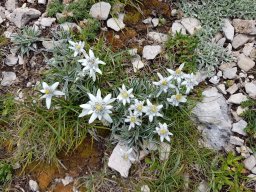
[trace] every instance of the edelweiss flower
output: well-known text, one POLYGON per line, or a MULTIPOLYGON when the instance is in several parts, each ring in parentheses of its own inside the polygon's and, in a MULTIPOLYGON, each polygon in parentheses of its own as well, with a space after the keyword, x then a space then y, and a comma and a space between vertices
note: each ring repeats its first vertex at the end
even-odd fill
POLYGON ((185 85, 186 87, 186 94, 188 94, 194 87, 194 86, 198 85, 198 82, 197 82, 195 77, 193 73, 189 74, 186 74, 184 75, 185 81, 182 82, 181 85, 185 85))
POLYGON ((179 86, 183 77, 184 79, 184 72, 183 74, 182 70, 184 66, 184 63, 180 65, 179 68, 174 71, 170 69, 167 69, 167 70, 171 75, 170 77, 173 79, 177 80, 179 86))
POLYGON ((159 112, 163 106, 164 105, 153 105, 147 98, 147 105, 145 109, 146 116, 147 114, 149 117, 149 121, 152 122, 154 117, 154 116, 158 116, 162 117, 163 115, 159 113, 159 112))
POLYGON ((120 148, 121 156, 125 161, 129 161, 134 162, 135 160, 132 154, 133 149, 131 148, 127 151, 125 151, 121 149, 120 148))
POLYGON ((91 123, 97 118, 104 121, 105 120, 110 123, 112 123, 112 120, 109 114, 113 113, 111 111, 111 109, 114 107, 108 104, 112 103, 115 99, 111 99, 111 94, 109 94, 103 99, 102 100, 100 88, 99 90, 98 88, 97 94, 96 96, 92 95, 93 94, 88 93, 90 100, 87 104, 83 104, 79 106, 84 109, 82 111, 82 113, 78 116, 81 117, 82 117, 86 115, 92 114, 89 120, 89 123, 91 123))
POLYGON ((159 90, 158 96, 163 92, 167 93, 165 92, 167 92, 169 88, 175 88, 175 86, 171 84, 171 80, 172 78, 171 76, 167 77, 163 77, 160 73, 157 73, 158 77, 159 77, 160 81, 156 82, 153 82, 153 84, 160 87, 160 92, 159 90))
POLYGON ((47 109, 50 109, 51 104, 51 100, 53 96, 61 96, 66 94, 62 92, 55 89, 58 87, 59 83, 60 82, 57 82, 53 84, 50 87, 47 83, 43 82, 42 83, 43 88, 44 89, 40 90, 40 92, 46 94, 42 96, 41 99, 45 98, 46 99, 46 103, 47 109))
POLYGON ((178 106, 180 102, 181 103, 185 103, 187 101, 186 96, 184 96, 178 92, 177 91, 176 95, 172 95, 171 98, 167 98, 168 103, 169 102, 174 106, 178 106))
POLYGON ((134 112, 141 116, 145 109, 144 102, 145 101, 139 101, 136 99, 133 101, 136 102, 132 105, 131 105, 129 109, 132 110, 134 110, 134 112))
POLYGON ((88 72, 89 76, 93 78, 93 81, 97 80, 96 79, 96 72, 100 74, 102 74, 102 72, 99 68, 99 64, 103 64, 105 65, 106 63, 100 60, 98 59, 100 58, 96 58, 92 50, 90 48, 89 53, 89 55, 85 55, 85 59, 78 60, 78 62, 81 62, 84 67, 83 70, 84 72, 88 72))
POLYGON ((125 123, 126 122, 130 123, 128 130, 132 129, 133 128, 137 125, 141 125, 141 121, 138 116, 139 115, 134 112, 133 114, 130 110, 130 115, 126 117, 128 118, 125 119, 125 123))
POLYGON ((84 42, 80 41, 77 43, 78 42, 69 41, 69 42, 71 46, 69 48, 73 50, 74 50, 74 56, 75 58, 78 54, 85 53, 84 46, 84 42))
POLYGON ((128 90, 126 88, 124 84, 123 83, 122 88, 123 89, 119 88, 120 93, 117 98, 120 102, 121 100, 124 106, 126 103, 130 103, 130 98, 133 98, 134 96, 132 93, 133 89, 132 88, 128 90))
POLYGON ((163 124, 159 123, 159 127, 156 127, 156 131, 154 132, 158 133, 158 134, 160 137, 161 142, 165 141, 163 140, 166 139, 169 143, 170 141, 170 136, 173 136, 173 134, 169 132, 168 128, 166 123, 163 124))

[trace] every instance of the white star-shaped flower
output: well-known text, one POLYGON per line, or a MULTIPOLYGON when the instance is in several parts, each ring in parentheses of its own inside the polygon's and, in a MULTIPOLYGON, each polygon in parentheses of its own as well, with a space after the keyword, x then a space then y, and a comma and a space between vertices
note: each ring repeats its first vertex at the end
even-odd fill
POLYGON ((181 82, 181 81, 184 77, 184 72, 183 74, 182 70, 184 66, 184 63, 182 64, 178 67, 179 68, 175 70, 175 71, 171 69, 168 69, 166 70, 170 73, 170 77, 173 79, 177 80, 179 86, 181 82))
POLYGON ((115 99, 111 99, 111 94, 109 94, 103 99, 101 96, 101 92, 99 88, 96 96, 92 95, 93 94, 88 93, 90 100, 88 103, 80 105, 81 108, 83 108, 82 112, 79 116, 79 117, 83 117, 83 116, 92 114, 89 120, 89 123, 92 123, 94 120, 98 118, 99 120, 104 121, 106 120, 107 122, 112 123, 112 120, 109 114, 113 113, 112 112, 111 109, 114 107, 108 104, 112 103, 115 99))
POLYGON ((175 87, 172 83, 171 85, 171 81, 172 77, 171 76, 167 77, 163 77, 160 73, 157 73, 158 76, 160 80, 157 82, 153 82, 154 85, 159 86, 160 90, 158 94, 158 97, 162 92, 167 93, 168 89, 171 88, 175 88, 175 87))
POLYGON ((145 111, 146 115, 150 116, 149 117, 149 121, 152 122, 154 117, 156 116, 163 117, 163 115, 159 113, 163 106, 164 105, 156 105, 152 104, 147 98, 147 106, 145 107, 145 111))
POLYGON ((133 150, 131 147, 129 150, 125 151, 121 149, 120 150, 121 156, 125 161, 129 161, 134 162, 135 161, 135 157, 134 159, 132 152, 133 152, 133 150))
POLYGON ((167 98, 167 101, 173 105, 174 106, 179 106, 179 103, 185 103, 187 101, 186 96, 184 96, 178 92, 177 91, 176 95, 172 95, 171 98, 167 98))
POLYGON ((181 85, 185 85, 186 87, 186 94, 188 94, 194 87, 194 86, 198 85, 198 82, 197 82, 195 77, 193 73, 189 74, 185 74, 184 76, 185 80, 181 83, 181 85))
POLYGON ((123 103, 124 106, 126 103, 130 103, 130 99, 134 97, 134 95, 132 93, 133 89, 132 88, 128 90, 126 88, 124 84, 123 83, 122 88, 119 88, 120 93, 119 94, 117 98, 117 99, 123 103))
POLYGON ((84 66, 83 71, 89 74, 89 75, 93 80, 94 82, 96 79, 96 73, 102 74, 102 72, 99 68, 99 64, 101 64, 105 65, 106 63, 100 60, 98 59, 100 58, 96 58, 92 50, 90 48, 89 53, 89 55, 85 54, 85 59, 83 59, 77 61, 82 63, 80 64, 84 66))
POLYGON ((170 141, 170 136, 172 136, 174 135, 170 132, 169 131, 166 123, 163 124, 159 123, 159 127, 156 127, 156 131, 154 132, 158 133, 158 134, 160 137, 161 142, 165 141, 163 140, 166 139, 169 143, 170 141))
POLYGON ((135 128, 136 125, 141 125, 141 120, 138 115, 137 113, 130 111, 130 115, 126 117, 128 118, 125 119, 125 122, 130 123, 128 130, 132 130, 130 129, 135 128))
POLYGON ((53 96, 62 96, 66 94, 58 90, 56 90, 59 84, 59 82, 56 82, 50 86, 47 83, 43 82, 42 81, 42 85, 43 89, 39 92, 46 94, 42 96, 41 99, 45 98, 46 99, 46 103, 47 109, 50 109, 51 104, 51 100, 53 96))
POLYGON ((145 110, 144 101, 140 101, 136 99, 134 100, 134 104, 130 106, 129 110, 130 108, 130 110, 134 110, 134 112, 140 116, 142 115, 145 110))
POLYGON ((80 41, 77 43, 78 42, 74 42, 70 40, 69 43, 71 46, 68 47, 74 51, 74 57, 75 57, 80 54, 83 53, 85 54, 84 46, 84 42, 80 41))

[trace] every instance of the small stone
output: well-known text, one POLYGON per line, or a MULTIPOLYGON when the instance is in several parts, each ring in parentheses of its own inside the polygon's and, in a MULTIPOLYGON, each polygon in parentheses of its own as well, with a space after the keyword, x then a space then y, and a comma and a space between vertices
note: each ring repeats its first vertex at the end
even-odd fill
POLYGON ((141 188, 141 192, 150 192, 150 189, 148 185, 143 185, 141 188))
POLYGON ((152 22, 152 17, 150 17, 142 21, 144 24, 151 24, 152 22))
POLYGON ((247 110, 248 110, 247 106, 246 108, 242 108, 241 106, 238 106, 237 111, 236 111, 239 116, 240 116, 247 110))
POLYGON ((127 151, 129 150, 128 146, 124 145, 119 142, 114 149, 109 159, 108 164, 109 167, 119 172, 121 176, 126 178, 128 177, 130 168, 132 164, 131 163, 129 160, 125 160, 121 155, 121 148, 123 151, 127 151))
POLYGON ((237 112, 231 109, 230 111, 235 121, 236 122, 240 121, 242 118, 237 115, 239 114, 235 113, 237 112))
POLYGON ((230 68, 232 68, 236 66, 236 63, 232 62, 228 63, 224 63, 219 66, 219 69, 223 71, 224 70, 230 68))
POLYGON ((159 23, 159 19, 157 18, 153 18, 152 21, 153 26, 156 27, 157 27, 159 23))
POLYGON ((245 89, 247 93, 249 96, 250 97, 254 99, 256 99, 256 81, 252 81, 254 82, 245 82, 245 89))
POLYGON ((99 2, 92 5, 92 6, 90 10, 90 13, 89 14, 94 18, 101 20, 106 20, 108 17, 110 12, 111 6, 109 3, 103 2, 99 2))
POLYGON ((242 120, 238 121, 238 122, 233 124, 232 131, 244 136, 246 136, 247 135, 245 131, 244 130, 247 126, 247 122, 243 120, 242 120))
POLYGON ((4 86, 9 86, 13 84, 15 82, 16 78, 16 74, 13 72, 2 72, 2 76, 3 78, 1 82, 1 85, 4 86))
POLYGON ((226 41, 226 40, 225 36, 224 38, 222 38, 217 42, 217 46, 218 45, 221 47, 223 47, 226 41))
POLYGON ((227 92, 231 93, 229 94, 233 94, 238 90, 238 86, 235 82, 232 86, 227 89, 227 92))
POLYGON ((160 45, 146 45, 145 47, 144 45, 143 52, 143 58, 148 59, 146 60, 151 60, 155 58, 157 55, 161 53, 162 49, 160 45))
POLYGON ((170 152, 171 147, 170 144, 163 142, 161 142, 159 149, 159 154, 160 152, 159 157, 159 158, 161 161, 165 161, 168 160, 170 152))
POLYGON ((236 104, 240 104, 244 101, 248 100, 246 96, 241 93, 236 93, 238 94, 231 95, 229 99, 228 100, 229 103, 236 104))
POLYGON ((27 82, 26 87, 32 87, 32 83, 31 82, 27 82))
POLYGON ((68 31, 77 30, 81 31, 81 29, 76 23, 66 22, 64 24, 63 22, 60 26, 60 29, 61 27, 64 31, 68 31))
POLYGON ((232 79, 236 78, 237 74, 236 76, 237 71, 237 67, 233 67, 235 68, 228 68, 224 70, 223 71, 223 75, 224 79, 232 79))
POLYGON ((197 30, 201 29, 201 25, 199 20, 195 18, 183 18, 181 21, 181 23, 185 28, 188 32, 189 34, 193 35, 197 30))
POLYGON ((180 33, 184 35, 186 34, 186 30, 183 25, 177 22, 174 22, 172 25, 171 31, 173 35, 176 35, 176 33, 180 33))
POLYGON ((39 187, 37 182, 33 180, 29 180, 29 186, 32 191, 35 192, 39 191, 39 187))
POLYGON ((239 75, 240 78, 246 78, 247 76, 247 74, 246 73, 240 72, 239 75))
POLYGON ((0 15, 0 24, 4 22, 4 21, 0 15))
POLYGON ((7 55, 5 60, 5 64, 9 66, 13 66, 17 64, 18 62, 18 57, 17 57, 14 55, 7 55))
POLYGON ((244 54, 240 54, 240 56, 238 58, 238 66, 243 70, 247 72, 248 71, 254 67, 255 66, 255 62, 251 59, 250 58, 245 56, 244 54))
POLYGON ((18 5, 18 1, 16 0, 7 0, 5 4, 6 9, 9 11, 14 11, 18 5))
POLYGON ((235 29, 236 32, 238 33, 242 33, 251 35, 255 35, 256 33, 256 21, 254 20, 246 20, 238 19, 234 19, 233 21, 233 25, 235 29))
POLYGON ((251 156, 244 160, 243 162, 246 169, 251 170, 253 169, 256 164, 256 160, 254 156, 252 154, 251 156))
POLYGON ((254 49, 253 45, 255 44, 253 43, 249 43, 245 44, 245 45, 243 49, 243 54, 248 57, 250 57, 250 55, 253 49, 254 49))
POLYGON ((23 57, 24 56, 18 55, 18 59, 19 59, 18 63, 21 65, 25 64, 25 61, 23 57))
POLYGON ((244 144, 244 140, 240 138, 235 136, 231 136, 230 139, 230 143, 234 145, 242 146, 244 144))
POLYGON ((178 10, 176 9, 172 9, 171 12, 171 16, 176 16, 178 14, 178 10))
POLYGON ((198 192, 210 192, 210 189, 208 183, 204 180, 200 182, 197 190, 195 191, 198 192))
POLYGON ((214 37, 212 40, 213 43, 217 43, 222 37, 223 39, 223 37, 222 33, 218 32, 214 37))
POLYGON ((256 167, 255 167, 251 169, 251 172, 254 174, 256 174, 256 167))
POLYGON ((237 34, 239 35, 236 35, 232 42, 232 45, 234 49, 237 49, 242 46, 248 42, 250 38, 248 36, 241 34, 237 34))
POLYGON ((250 178, 250 180, 256 181, 256 175, 255 174, 251 174, 246 177, 250 178))
POLYGON ((144 66, 144 64, 141 60, 141 57, 139 55, 135 55, 134 59, 133 57, 131 61, 132 63, 135 74, 140 68, 141 70, 144 66))
POLYGON ((163 43, 167 41, 168 39, 168 35, 162 33, 154 32, 149 32, 147 35, 149 39, 150 39, 158 43, 163 43))
POLYGON ((225 85, 224 84, 220 84, 216 87, 221 91, 222 94, 227 94, 226 90, 225 89, 225 85))
POLYGON ((73 177, 69 176, 67 176, 63 179, 61 179, 62 184, 65 186, 73 182, 74 181, 73 177))
POLYGON ((46 4, 46 0, 38 0, 38 4, 46 5, 44 4, 46 4))
POLYGON ((50 27, 52 24, 53 23, 56 21, 56 18, 46 17, 47 18, 42 18, 40 22, 41 25, 45 27, 50 27))
POLYGON ((217 75, 218 77, 222 77, 223 74, 222 71, 218 71, 217 75))
POLYGON ((143 160, 149 153, 149 151, 147 150, 141 150, 139 153, 139 161, 143 160))
POLYGON ((107 20, 107 26, 112 29, 118 32, 119 31, 125 28, 125 24, 123 23, 124 22, 116 18, 111 18, 107 20))
POLYGON ((222 29, 224 33, 226 38, 231 41, 233 40, 234 36, 234 27, 233 27, 228 19, 226 19, 224 20, 224 24, 222 28, 222 29))
POLYGON ((128 50, 129 55, 131 56, 135 56, 137 53, 138 50, 139 49, 136 48, 128 50))
POLYGON ((28 3, 34 4, 35 2, 35 0, 27 0, 28 3))
POLYGON ((214 84, 215 85, 217 85, 219 83, 220 79, 218 76, 214 76, 210 78, 209 81, 210 82, 214 84))

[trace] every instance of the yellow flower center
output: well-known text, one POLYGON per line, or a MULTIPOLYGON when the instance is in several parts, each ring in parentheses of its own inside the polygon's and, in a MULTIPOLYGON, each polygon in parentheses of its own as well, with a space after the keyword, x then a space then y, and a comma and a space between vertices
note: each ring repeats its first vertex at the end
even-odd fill
POLYGON ((166 86, 168 82, 165 80, 163 80, 162 83, 163 86, 166 86))
POLYGON ((143 105, 141 104, 140 103, 137 107, 138 112, 139 111, 142 111, 143 109, 143 105))
POLYGON ((50 90, 46 89, 45 92, 45 94, 49 94, 50 92, 50 90))
POLYGON ((127 91, 125 91, 121 93, 122 97, 124 98, 128 98, 129 95, 128 95, 127 91))
POLYGON ((157 106, 156 105, 152 105, 151 107, 151 111, 155 113, 158 111, 157 108, 157 106))
POLYGON ((75 47, 77 48, 75 49, 81 49, 81 45, 77 44, 75 47))
POLYGON ((96 111, 99 112, 103 110, 103 106, 100 104, 96 104, 95 107, 96 111))
POLYGON ((180 68, 179 70, 178 68, 176 71, 176 74, 180 74, 181 72, 180 68))
POLYGON ((136 122, 136 118, 137 117, 134 116, 130 117, 130 121, 131 123, 135 123, 136 122))
POLYGON ((123 157, 124 160, 128 160, 129 157, 128 154, 124 154, 123 157))
POLYGON ((163 129, 161 129, 160 132, 161 135, 165 135, 167 132, 167 130, 163 129))
POLYGON ((180 94, 178 94, 175 96, 177 101, 181 100, 182 99, 182 95, 180 94))

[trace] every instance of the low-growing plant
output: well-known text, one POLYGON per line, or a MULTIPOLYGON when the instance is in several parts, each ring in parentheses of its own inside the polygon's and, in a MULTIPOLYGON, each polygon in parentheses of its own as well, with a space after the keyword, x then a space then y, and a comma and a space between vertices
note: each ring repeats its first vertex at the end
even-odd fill
POLYGON ((61 0, 53 0, 52 2, 51 0, 51 4, 50 2, 47 8, 47 14, 49 17, 53 17, 56 16, 56 13, 61 13, 64 9, 64 4, 59 1, 61 0))
POLYGON ((11 180, 12 176, 12 170, 13 170, 11 165, 7 163, 0 160, 0 186, 11 180))

